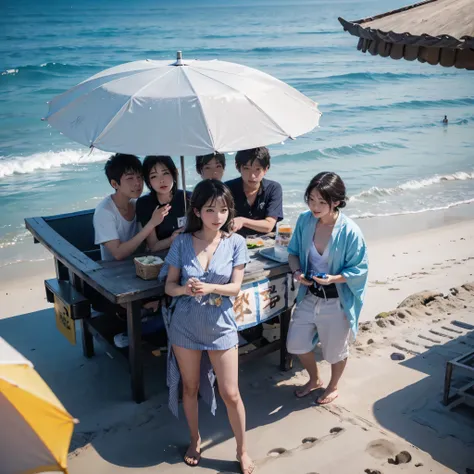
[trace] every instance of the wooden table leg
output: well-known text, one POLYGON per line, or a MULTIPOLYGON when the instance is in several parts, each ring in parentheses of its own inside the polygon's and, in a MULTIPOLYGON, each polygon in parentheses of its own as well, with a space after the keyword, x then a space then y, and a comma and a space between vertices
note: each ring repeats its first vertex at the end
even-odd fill
POLYGON ((127 303, 127 324, 129 343, 129 360, 131 379, 132 397, 135 402, 140 403, 145 400, 144 388, 143 365, 143 361, 141 345, 142 338, 141 329, 141 303, 138 301, 135 301, 127 303))
POLYGON ((448 405, 449 403, 449 399, 451 380, 452 376, 453 366, 450 362, 447 362, 446 368, 445 379, 444 389, 443 400, 444 405, 448 405))
POLYGON ((281 345, 280 350, 280 370, 285 371, 291 370, 293 363, 293 357, 287 351, 286 344, 287 340, 287 336, 289 328, 289 324, 291 319, 291 309, 288 310, 280 314, 280 341, 281 345))
MULTIPOLYGON (((86 358, 90 358, 94 356, 94 343, 93 336, 89 329, 87 322, 88 319, 90 319, 90 313, 87 318, 79 319, 81 329, 82 339, 82 344, 83 354, 86 358)), ((83 281, 72 272, 70 270, 69 274, 69 278, 70 284, 82 294, 84 293, 83 288, 83 281)))
POLYGON ((86 358, 90 358, 95 355, 94 346, 93 336, 90 331, 87 322, 88 317, 80 320, 80 324, 82 336, 82 344, 83 354, 86 358))

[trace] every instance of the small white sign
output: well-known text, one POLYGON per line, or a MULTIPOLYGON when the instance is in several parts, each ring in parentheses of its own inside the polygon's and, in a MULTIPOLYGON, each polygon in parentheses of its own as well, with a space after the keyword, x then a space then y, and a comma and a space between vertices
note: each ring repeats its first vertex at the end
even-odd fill
POLYGON ((184 217, 179 217, 177 220, 178 224, 178 228, 184 227, 186 224, 187 220, 186 216, 182 216, 184 217))

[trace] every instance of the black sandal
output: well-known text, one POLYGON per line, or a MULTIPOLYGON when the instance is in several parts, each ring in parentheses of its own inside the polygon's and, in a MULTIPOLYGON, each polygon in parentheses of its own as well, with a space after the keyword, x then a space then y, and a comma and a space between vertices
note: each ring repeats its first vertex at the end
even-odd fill
POLYGON ((183 460, 186 465, 190 467, 194 467, 198 466, 201 460, 201 452, 197 453, 197 456, 189 456, 186 454, 184 455, 183 460), (192 460, 197 462, 194 463, 190 463, 187 459, 192 460))

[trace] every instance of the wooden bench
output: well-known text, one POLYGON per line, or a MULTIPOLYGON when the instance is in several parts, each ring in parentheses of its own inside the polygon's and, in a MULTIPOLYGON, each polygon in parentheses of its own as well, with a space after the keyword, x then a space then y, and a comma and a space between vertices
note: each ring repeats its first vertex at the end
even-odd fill
POLYGON ((69 309, 70 315, 73 320, 83 319, 89 317, 91 313, 89 300, 80 293, 67 281, 55 279, 45 280, 46 295, 48 303, 55 303, 57 298, 69 309))
POLYGON ((460 388, 455 390, 456 393, 454 397, 450 397, 451 381, 454 368, 456 368, 458 372, 463 374, 470 378, 474 379, 474 351, 460 356, 446 363, 445 384, 443 398, 443 402, 446 406, 451 405, 451 409, 455 405, 464 402, 474 407, 474 381, 472 381, 460 388))

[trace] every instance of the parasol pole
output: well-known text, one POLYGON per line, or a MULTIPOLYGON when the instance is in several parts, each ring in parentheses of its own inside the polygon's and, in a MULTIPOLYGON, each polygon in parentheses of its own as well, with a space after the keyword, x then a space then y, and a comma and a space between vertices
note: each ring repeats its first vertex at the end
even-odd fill
MULTIPOLYGON (((184 205, 185 213, 187 210, 187 201, 186 192, 185 175, 184 160, 184 156, 180 156, 181 170, 181 174, 182 184, 184 199, 184 205)), ((182 59, 182 51, 177 51, 177 59, 175 63, 173 64, 176 66, 183 66, 182 59)))
POLYGON ((180 156, 181 170, 182 188, 183 188, 184 196, 184 205, 185 213, 187 210, 187 203, 186 190, 185 175, 184 160, 184 156, 180 156))

